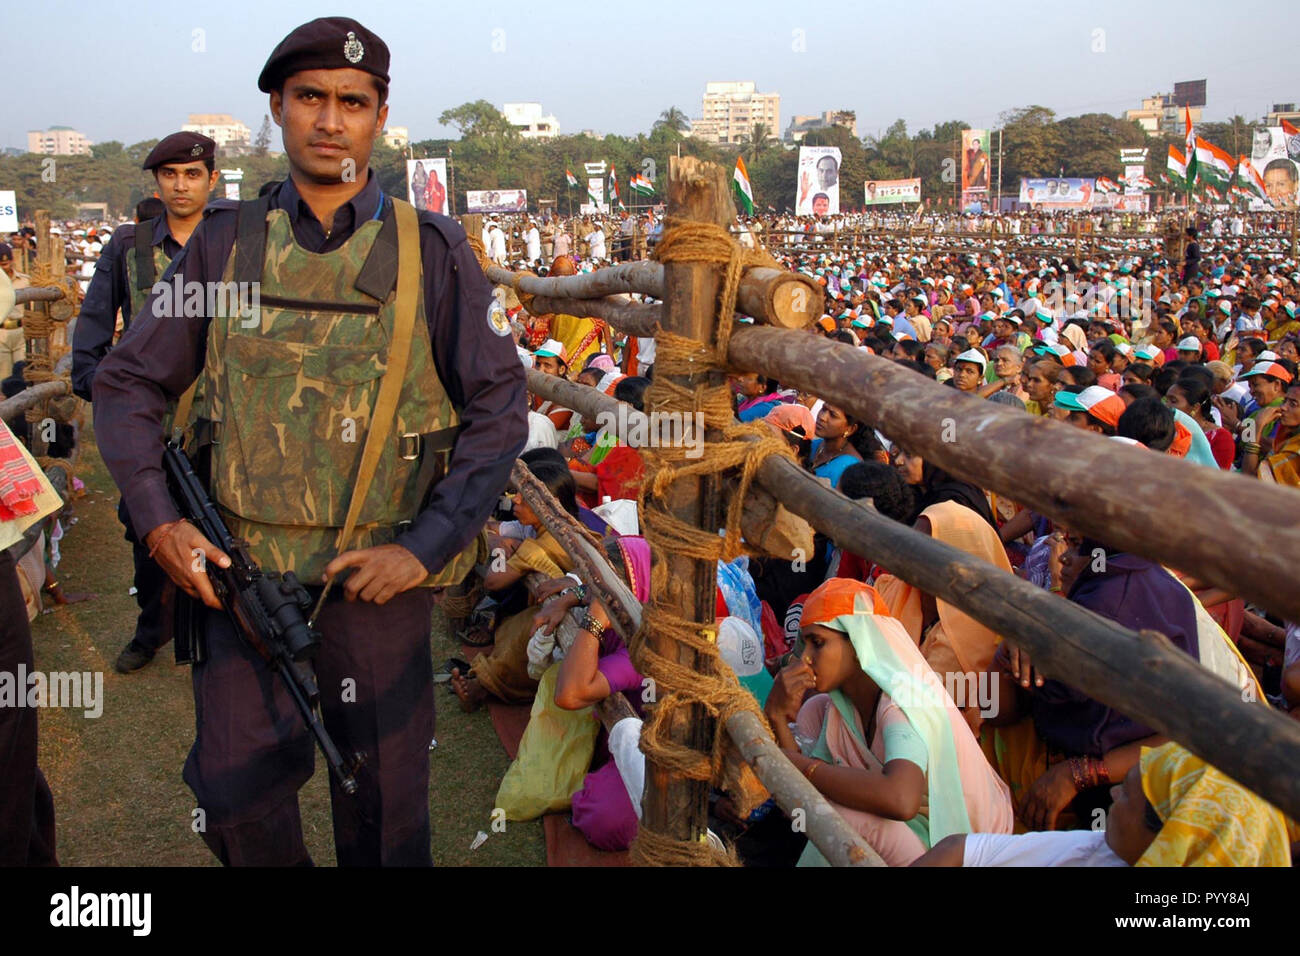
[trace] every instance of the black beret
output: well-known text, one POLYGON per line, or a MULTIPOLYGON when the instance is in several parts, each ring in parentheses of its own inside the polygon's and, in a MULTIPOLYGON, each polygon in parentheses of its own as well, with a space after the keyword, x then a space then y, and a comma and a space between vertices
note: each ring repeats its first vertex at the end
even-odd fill
POLYGON ((208 137, 195 132, 181 131, 170 135, 162 139, 147 156, 142 165, 143 170, 152 170, 165 164, 181 164, 215 159, 216 142, 208 137))
POLYGON ((315 69, 357 69, 369 73, 388 84, 389 49, 382 40, 355 20, 344 17, 318 18, 296 28, 282 40, 272 52, 258 79, 258 90, 269 92, 280 87, 284 79, 296 72, 315 69))

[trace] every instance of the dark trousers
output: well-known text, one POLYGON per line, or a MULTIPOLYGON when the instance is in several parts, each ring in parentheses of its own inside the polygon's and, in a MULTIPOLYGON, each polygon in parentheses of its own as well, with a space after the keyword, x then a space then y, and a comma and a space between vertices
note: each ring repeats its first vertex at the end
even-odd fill
MULTIPOLYGON (((37 710, 32 707, 0 707, 0 867, 30 865, 56 865, 54 808, 52 794, 37 764, 38 737, 37 710)), ((16 681, 19 663, 30 674, 34 667, 33 645, 26 610, 14 561, 7 551, 0 551, 0 670, 16 681)), ((26 695, 26 686, 15 688, 16 693, 26 695)))
MULTIPOLYGON (((323 643, 315 660, 325 726, 343 755, 364 753, 355 797, 342 793, 331 773, 330 789, 337 860, 340 866, 431 866, 429 803, 429 744, 433 735, 434 705, 430 640, 433 601, 430 589, 416 588, 399 595, 382 606, 331 598, 317 622, 323 643)), ((225 613, 205 610, 207 659, 193 668, 197 734, 183 774, 203 811, 203 840, 226 865, 310 865, 311 860, 303 840, 297 793, 315 770, 316 745, 279 678, 237 637, 225 613)))
POLYGON ((155 652, 170 639, 169 628, 166 632, 162 625, 163 609, 162 597, 164 585, 168 582, 167 575, 155 561, 149 557, 148 550, 137 538, 123 501, 119 501, 118 516, 125 529, 125 539, 131 543, 134 568, 133 584, 136 590, 135 598, 139 609, 133 641, 144 648, 155 652))

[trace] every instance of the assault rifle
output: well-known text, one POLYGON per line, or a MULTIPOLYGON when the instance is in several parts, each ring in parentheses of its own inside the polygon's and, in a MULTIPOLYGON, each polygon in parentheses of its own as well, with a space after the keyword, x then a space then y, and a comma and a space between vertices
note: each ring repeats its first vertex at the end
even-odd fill
MULTIPOLYGON (((175 501, 184 518, 197 527, 204 536, 230 557, 231 565, 225 569, 210 561, 204 567, 217 597, 240 638, 257 653, 278 673, 344 792, 353 796, 357 791, 355 773, 362 760, 357 756, 345 762, 323 723, 319 710, 320 693, 310 661, 320 646, 320 635, 309 626, 303 615, 311 606, 310 596, 293 572, 263 572, 249 556, 245 543, 234 538, 204 488, 186 455, 174 441, 167 442, 162 463, 175 501)), ((201 654, 190 659, 202 660, 201 654)))

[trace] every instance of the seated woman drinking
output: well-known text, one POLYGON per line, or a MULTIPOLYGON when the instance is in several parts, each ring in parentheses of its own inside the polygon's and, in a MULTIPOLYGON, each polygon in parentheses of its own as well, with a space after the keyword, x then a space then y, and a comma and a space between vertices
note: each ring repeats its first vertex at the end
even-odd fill
MULTIPOLYGON (((822 583, 805 601, 801 626, 804 648, 801 659, 781 671, 764 707, 777 741, 793 762, 889 865, 908 865, 943 837, 959 832, 1011 832, 1012 816, 1009 791, 987 763, 972 732, 915 645, 872 588, 860 582, 839 578, 822 583)), ((815 864, 825 862, 810 843, 800 863, 815 864)))
MULTIPOLYGON (((491 652, 474 657, 469 675, 453 668, 451 684, 464 710, 471 711, 481 705, 488 694, 507 702, 525 702, 533 697, 538 683, 527 672, 527 648, 534 611, 526 609, 498 622, 491 652)), ((491 566, 484 576, 484 585, 488 591, 501 591, 516 585, 529 573, 538 572, 549 578, 561 577, 573 568, 572 561, 518 492, 512 497, 515 519, 536 532, 535 537, 523 539, 503 563, 504 551, 494 553, 491 566)), ((546 486, 564 509, 576 518, 579 514, 573 477, 568 468, 548 460, 538 460, 527 465, 533 475, 546 486)))
MULTIPOLYGON (((499 787, 495 805, 504 809, 508 819, 520 820, 571 807, 574 826, 596 847, 607 850, 625 850, 637 833, 637 816, 616 765, 611 761, 604 730, 592 715, 592 707, 613 693, 625 691, 634 708, 639 707, 641 682, 624 641, 611 626, 608 610, 568 576, 543 584, 538 597, 550 598, 530 621, 532 636, 528 644, 529 672, 541 678, 530 716, 515 759, 499 787), (561 626, 574 610, 582 623, 572 632, 561 626)), ((650 583, 650 550, 643 537, 606 538, 602 550, 641 603, 648 599, 650 583)))

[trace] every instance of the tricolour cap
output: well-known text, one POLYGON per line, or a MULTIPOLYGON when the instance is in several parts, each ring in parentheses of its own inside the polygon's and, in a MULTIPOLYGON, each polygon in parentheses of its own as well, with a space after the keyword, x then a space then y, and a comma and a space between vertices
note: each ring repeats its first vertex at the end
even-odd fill
POLYGON ((1117 424, 1127 407, 1122 399, 1115 393, 1103 387, 1094 385, 1088 387, 1077 393, 1065 391, 1057 392, 1053 402, 1056 406, 1070 411, 1083 412, 1113 427, 1117 424))
POLYGON ((554 357, 567 362, 567 358, 563 344, 554 339, 549 339, 544 342, 542 346, 535 350, 534 355, 539 356, 554 357))
POLYGON ((1243 374, 1242 378, 1263 375, 1269 376, 1290 384, 1294 376, 1281 364, 1277 362, 1257 362, 1251 369, 1243 374))

